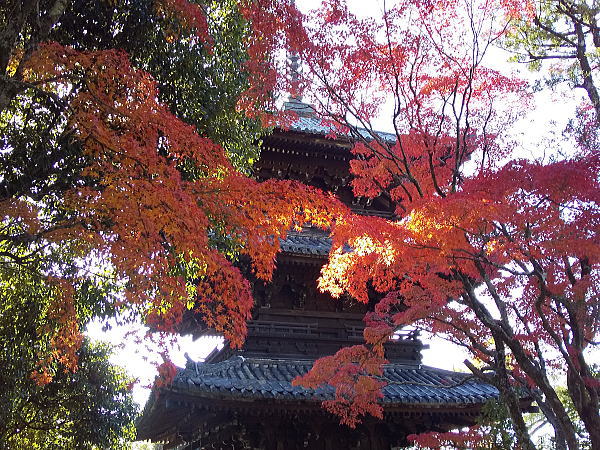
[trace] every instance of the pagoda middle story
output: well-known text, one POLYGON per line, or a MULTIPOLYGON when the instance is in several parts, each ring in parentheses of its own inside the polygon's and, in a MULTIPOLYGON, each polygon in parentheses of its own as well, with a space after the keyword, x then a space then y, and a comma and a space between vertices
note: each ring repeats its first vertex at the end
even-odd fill
MULTIPOLYGON (((335 300, 317 289, 317 279, 329 253, 331 241, 326 232, 308 227, 300 231, 292 231, 282 240, 272 284, 255 283, 253 291, 256 304, 244 348, 234 351, 227 345, 213 352, 202 362, 188 361, 185 368, 179 368, 171 385, 154 389, 137 426, 138 438, 163 443, 165 449, 254 449, 277 450, 313 449, 384 450, 406 446, 408 434, 430 431, 445 431, 475 424, 484 403, 499 397, 496 388, 469 378, 468 374, 448 371, 422 365, 421 351, 424 347, 414 332, 400 334, 385 345, 386 359, 390 362, 384 367, 383 420, 367 417, 354 429, 341 425, 339 418, 322 409, 321 402, 334 398, 335 389, 328 385, 313 389, 292 385, 292 380, 308 372, 316 359, 333 353, 345 346, 363 343, 364 315, 370 307, 347 298, 335 300)), ((369 200, 354 197, 350 185, 351 142, 347 139, 327 139, 330 130, 302 103, 293 102, 288 107, 297 108, 300 115, 289 130, 277 130, 265 139, 256 171, 258 180, 273 178, 295 180, 333 192, 357 213, 392 217, 394 207, 385 197, 369 200)), ((189 332, 197 336, 209 333, 193 316, 185 326, 189 332)), ((382 133, 381 138, 393 141, 396 136, 382 133)))

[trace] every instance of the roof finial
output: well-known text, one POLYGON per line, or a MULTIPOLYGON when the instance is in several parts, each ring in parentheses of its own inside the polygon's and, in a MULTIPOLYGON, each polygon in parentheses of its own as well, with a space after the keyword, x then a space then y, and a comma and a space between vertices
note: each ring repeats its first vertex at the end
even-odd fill
POLYGON ((298 88, 300 73, 300 58, 297 52, 292 52, 288 57, 290 64, 290 75, 292 90, 295 95, 291 98, 295 98, 299 101, 301 101, 301 97, 298 93, 298 88))
MULTIPOLYGON (((284 109, 290 111, 290 110, 295 111, 298 115, 306 117, 313 117, 315 113, 314 108, 310 105, 303 102, 300 93, 300 80, 301 66, 300 57, 297 51, 288 51, 287 59, 289 60, 289 72, 291 88, 291 92, 288 100, 284 105, 284 109)), ((291 0, 291 6, 295 8, 296 0, 291 0)))
MULTIPOLYGON (((297 51, 288 52, 288 57, 289 63, 291 87, 292 93, 290 96, 289 101, 293 101, 302 102, 302 97, 299 93, 300 66, 300 57, 297 51)), ((295 0, 291 0, 290 4, 294 9, 296 4, 295 0)))

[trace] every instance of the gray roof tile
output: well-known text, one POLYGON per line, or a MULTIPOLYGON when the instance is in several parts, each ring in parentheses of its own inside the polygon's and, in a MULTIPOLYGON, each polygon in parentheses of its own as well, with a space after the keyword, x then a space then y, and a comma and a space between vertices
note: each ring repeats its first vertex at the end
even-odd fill
POLYGON ((285 239, 280 239, 281 250, 286 253, 295 254, 319 256, 324 256, 328 255, 332 244, 332 240, 325 231, 319 230, 309 230, 311 231, 293 232, 289 232, 285 239))
MULTIPOLYGON (((179 369, 174 381, 173 386, 185 386, 198 393, 213 392, 234 398, 241 395, 250 398, 273 398, 283 400, 294 400, 306 399, 319 401, 334 398, 334 388, 328 385, 322 386, 315 390, 291 385, 296 374, 305 374, 312 365, 312 361, 299 361, 244 358, 237 356, 215 364, 202 363, 188 364, 187 369, 179 369)), ((498 391, 492 386, 473 380, 465 381, 466 374, 451 372, 424 366, 409 366, 397 364, 392 364, 384 366, 384 375, 390 382, 383 389, 383 404, 400 405, 421 404, 438 405, 482 403, 489 399, 498 397, 498 391)))
MULTIPOLYGON (((291 125, 290 130, 295 131, 326 136, 336 132, 333 126, 329 125, 318 117, 307 117, 299 116, 297 120, 291 125)), ((375 131, 380 138, 386 142, 392 144, 396 142, 396 134, 378 131, 375 131)), ((372 137, 368 130, 362 128, 357 128, 357 131, 364 137, 368 139, 372 137)))

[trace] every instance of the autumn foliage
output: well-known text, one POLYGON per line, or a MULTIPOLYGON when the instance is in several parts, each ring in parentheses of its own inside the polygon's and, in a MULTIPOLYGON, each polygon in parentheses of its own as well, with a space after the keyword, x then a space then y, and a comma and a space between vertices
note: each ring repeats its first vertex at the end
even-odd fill
POLYGON ((327 380, 327 384, 336 387, 334 399, 323 402, 325 409, 339 416, 342 423, 354 428, 362 415, 367 414, 383 419, 383 408, 377 401, 384 396, 380 390, 386 383, 379 380, 383 374, 382 366, 387 362, 383 357, 382 352, 375 353, 364 345, 357 345, 343 348, 334 355, 318 359, 309 373, 294 380, 293 384, 316 389, 324 384, 323 380, 327 380))
MULTIPOLYGON (((549 373, 566 375, 574 405, 594 445, 600 445, 597 384, 586 353, 596 345, 600 325, 597 314, 599 248, 598 244, 599 172, 595 122, 588 120, 578 129, 588 133, 583 140, 579 132, 570 156, 547 160, 512 159, 515 143, 509 136, 510 126, 528 106, 527 83, 486 66, 488 48, 504 36, 516 16, 525 21, 528 9, 517 2, 394 2, 378 18, 358 17, 341 1, 325 1, 321 8, 304 16, 306 42, 299 39, 298 50, 308 63, 301 84, 314 94, 321 114, 335 130, 354 136, 353 186, 355 195, 373 198, 383 195, 396 205, 396 221, 358 215, 336 223, 333 229, 334 244, 318 286, 335 297, 345 294, 368 304, 372 288, 384 297, 365 318, 366 353, 381 355, 383 342, 402 326, 412 324, 442 336, 468 349, 475 362, 467 362, 474 376, 497 386, 510 414, 520 447, 534 449, 522 417, 522 395, 533 397, 556 431, 557 440, 567 448, 579 448, 577 433, 549 379, 549 373), (377 132, 371 124, 387 100, 393 101, 392 120, 394 140, 377 132)), ((343 351, 327 361, 340 367, 339 373, 315 364, 307 385, 319 385, 340 374, 340 405, 354 398, 365 413, 373 413, 379 391, 359 388, 365 375, 355 357, 343 351), (355 389, 348 388, 353 373, 355 389)), ((456 445, 465 445, 474 436, 458 435, 456 445)), ((438 437, 438 443, 452 438, 452 434, 438 437)))
MULTIPOLYGON (((0 82, 0 113, 41 98, 49 110, 60 110, 51 133, 62 152, 48 163, 47 179, 55 179, 55 168, 69 167, 68 176, 46 193, 33 183, 0 193, 2 260, 25 270, 56 246, 68 247, 72 264, 51 260, 38 275, 58 292, 50 308, 45 330, 52 345, 41 353, 34 377, 41 384, 51 381, 53 363, 72 371, 77 368, 76 350, 82 341, 75 292, 95 266, 123 288, 112 304, 119 310, 135 309, 154 330, 173 332, 187 310, 193 310, 237 347, 242 346, 253 302, 249 284, 232 261, 236 255, 247 255, 257 278, 270 279, 281 236, 305 223, 332 229, 333 248, 318 283, 335 297, 344 294, 368 304, 370 288, 385 296, 366 317, 365 345, 349 348, 318 362, 298 383, 314 387, 327 382, 336 387, 336 398, 324 405, 351 426, 365 413, 381 417, 383 343, 400 327, 410 323, 444 336, 471 351, 473 375, 497 386, 510 414, 521 448, 534 448, 523 423, 520 399, 524 393, 536 401, 566 448, 578 448, 574 426, 548 377, 551 371, 565 375, 572 401, 595 446, 600 446, 597 379, 593 377, 586 352, 597 345, 598 327, 599 204, 597 130, 592 108, 583 104, 584 119, 572 123, 577 148, 570 155, 552 161, 515 159, 509 130, 528 105, 527 83, 488 66, 487 50, 511 30, 512 20, 534 20, 530 1, 398 1, 375 17, 357 17, 342 0, 325 0, 319 9, 303 15, 286 0, 242 0, 236 5, 248 24, 246 72, 249 80, 237 107, 266 124, 274 124, 274 91, 286 90, 309 95, 333 136, 344 133, 354 139, 352 170, 354 195, 373 198, 383 195, 395 205, 395 220, 353 215, 331 196, 291 181, 257 182, 239 172, 221 146, 205 137, 162 102, 157 82, 122 50, 68 46, 47 39, 68 1, 45 8, 34 27, 21 16, 0 36, 2 75, 0 82), (277 54, 285 49, 299 53, 305 66, 301 78, 292 85, 277 54), (374 131, 373 121, 391 99, 392 140, 374 131), (28 39, 20 38, 30 28, 36 31, 28 39)), ((214 44, 203 6, 183 0, 154 1, 152 12, 165 23, 165 40, 177 40, 181 36, 209 51, 214 44)), ((1 123, 25 124, 31 117, 5 114, 1 123)), ((168 361, 159 368, 164 383, 175 373, 168 361)), ((462 435, 464 445, 478 434, 462 435)))
MULTIPOLYGON (((328 226, 334 217, 343 213, 345 209, 329 196, 297 183, 272 181, 258 183, 236 170, 220 146, 198 134, 195 127, 177 118, 160 99, 157 84, 148 73, 133 66, 126 52, 115 50, 80 50, 54 42, 38 43, 30 53, 14 52, 12 61, 14 84, 50 98, 56 104, 65 105, 64 122, 60 133, 70 144, 77 147, 80 166, 73 184, 60 192, 59 211, 48 210, 44 202, 36 204, 25 197, 6 198, 0 205, 2 217, 19 225, 19 234, 7 238, 32 245, 56 245, 74 241, 78 258, 94 258, 93 264, 110 268, 112 278, 121 282, 125 289, 115 306, 140 310, 151 329, 167 332, 175 330, 185 310, 194 309, 207 325, 223 333, 233 346, 239 347, 243 342, 253 302, 249 284, 227 254, 215 243, 219 238, 228 240, 239 254, 247 254, 257 277, 268 280, 273 270, 280 237, 293 227, 299 227, 306 222, 323 227, 328 226)), ((60 286, 61 294, 48 317, 55 329, 51 353, 40 355, 40 370, 33 375, 41 384, 51 381, 51 365, 57 360, 67 370, 76 370, 76 353, 81 337, 76 309, 72 307, 74 287, 84 275, 71 272, 54 275, 51 282, 60 286)), ((211 46, 202 7, 185 1, 166 1, 155 4, 159 17, 176 17, 182 30, 190 27, 203 45, 211 46)), ((250 114, 256 103, 265 108, 262 97, 273 89, 273 82, 260 79, 251 84, 245 102, 250 114)), ((258 43, 250 45, 249 71, 255 75, 273 47, 261 47, 264 39, 256 38, 258 43)), ((15 253, 12 260, 27 265, 15 253)), ((250 16, 254 10, 247 6, 243 11, 250 16)))

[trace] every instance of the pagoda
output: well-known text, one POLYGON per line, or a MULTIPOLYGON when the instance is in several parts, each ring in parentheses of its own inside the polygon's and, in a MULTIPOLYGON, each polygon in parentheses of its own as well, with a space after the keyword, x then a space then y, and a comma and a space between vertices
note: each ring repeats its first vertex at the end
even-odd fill
MULTIPOLYGON (((445 431, 474 424, 485 402, 499 397, 496 388, 470 379, 468 375, 429 367, 422 364, 421 352, 424 347, 414 332, 401 333, 386 344, 384 376, 388 383, 383 389, 384 420, 367 417, 353 429, 339 423, 339 418, 322 409, 321 402, 334 397, 334 387, 323 386, 315 390, 292 385, 292 380, 310 369, 316 359, 334 353, 344 346, 363 343, 363 317, 369 306, 358 303, 349 298, 335 300, 317 289, 317 279, 331 247, 331 240, 325 231, 309 228, 291 232, 283 239, 272 283, 254 282, 255 308, 244 347, 236 351, 227 346, 212 352, 202 363, 189 360, 185 368, 179 368, 172 384, 154 389, 137 426, 138 438, 163 443, 165 449, 254 449, 277 450, 313 449, 384 450, 406 446, 408 434, 430 431, 445 431)), ((260 180, 272 178, 296 180, 334 193, 356 213, 393 217, 394 206, 387 198, 363 199, 354 197, 350 185, 351 140, 347 138, 329 139, 331 130, 315 116, 310 106, 295 98, 286 104, 286 109, 295 111, 299 117, 288 130, 277 129, 264 140, 255 176, 260 180)), ((188 324, 188 331, 196 335, 209 332, 198 323, 188 324)), ((381 138, 394 143, 396 135, 381 133, 381 138)))

